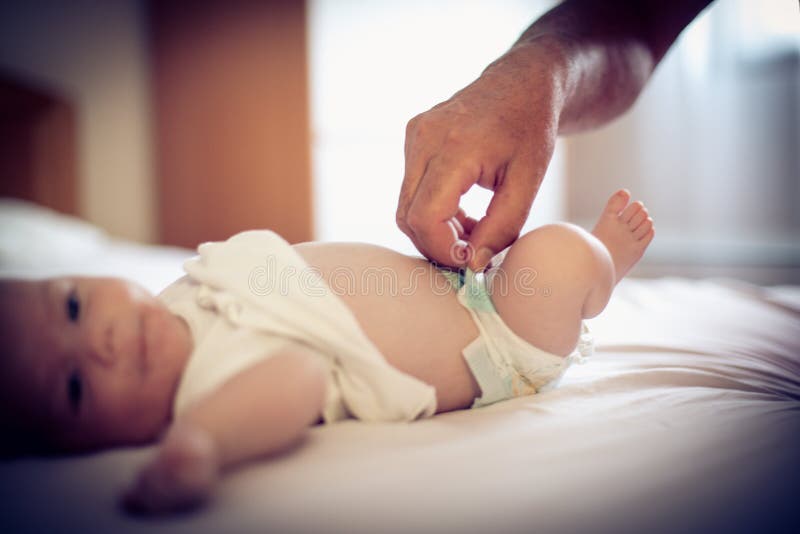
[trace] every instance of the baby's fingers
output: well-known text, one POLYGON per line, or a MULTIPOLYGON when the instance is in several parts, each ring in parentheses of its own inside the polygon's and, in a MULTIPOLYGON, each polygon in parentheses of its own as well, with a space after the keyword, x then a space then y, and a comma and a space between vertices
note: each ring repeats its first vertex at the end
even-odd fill
POLYGON ((121 503, 125 510, 131 514, 140 515, 153 515, 170 511, 172 508, 172 504, 167 485, 151 468, 147 468, 139 474, 135 482, 122 496, 121 503))
POLYGON ((192 438, 196 438, 184 428, 173 428, 154 459, 139 473, 135 482, 122 498, 122 504, 127 511, 136 514, 163 514, 187 510, 202 504, 210 497, 219 475, 219 470, 213 450, 203 442, 192 438))
POLYGON ((137 515, 158 515, 191 510, 204 503, 209 497, 209 487, 195 484, 188 484, 162 471, 149 468, 140 474, 133 486, 122 496, 122 505, 127 512, 137 515))

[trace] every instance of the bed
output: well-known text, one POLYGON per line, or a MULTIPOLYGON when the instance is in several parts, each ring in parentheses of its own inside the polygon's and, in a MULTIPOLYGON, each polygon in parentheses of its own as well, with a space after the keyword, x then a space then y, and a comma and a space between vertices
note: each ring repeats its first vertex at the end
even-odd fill
MULTIPOLYGON (((0 461, 0 532, 281 532, 403 533, 540 532, 786 532, 800 529, 795 503, 800 484, 800 287, 757 287, 732 280, 661 279, 623 281, 606 311, 589 323, 599 344, 594 358, 569 370, 560 388, 540 395, 510 400, 479 410, 450 413, 410 424, 367 424, 351 421, 312 429, 305 443, 294 452, 245 466, 225 479, 210 506, 196 513, 161 519, 137 519, 122 514, 116 506, 117 496, 149 453, 150 447, 117 450, 72 458, 31 458, 0 461)), ((185 249, 139 245, 114 239, 86 223, 25 202, 3 199, 0 203, 0 276, 38 277, 69 273, 121 275, 138 281, 155 293, 181 274, 181 263, 193 253, 185 249)))

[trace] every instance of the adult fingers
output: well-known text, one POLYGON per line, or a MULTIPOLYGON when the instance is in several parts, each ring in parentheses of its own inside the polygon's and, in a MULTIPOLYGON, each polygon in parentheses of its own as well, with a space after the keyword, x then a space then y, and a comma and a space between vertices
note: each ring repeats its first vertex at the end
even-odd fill
POLYGON ((465 238, 464 231, 462 226, 456 217, 452 217, 448 222, 452 233, 453 239, 451 246, 450 244, 449 256, 454 263, 459 264, 465 264, 471 257, 469 245, 465 238))
POLYGON ((459 264, 466 264, 473 257, 474 252, 468 241, 471 230, 477 222, 474 218, 468 217, 463 209, 459 207, 456 216, 452 217, 449 222, 451 226, 454 237, 454 242, 451 246, 450 256, 459 264))
POLYGON ((467 191, 478 178, 474 166, 464 163, 465 159, 451 156, 446 159, 438 157, 431 160, 413 198, 407 214, 406 220, 416 239, 415 243, 423 254, 438 263, 452 267, 461 267, 469 260, 465 256, 464 243, 458 243, 459 233, 451 221, 454 217, 461 223, 458 217, 459 209, 458 203, 462 194, 467 191), (455 166, 450 162, 459 162, 455 166))
POLYGON ((474 218, 467 215, 463 209, 459 207, 458 211, 455 216, 461 225, 464 235, 469 236, 472 232, 474 228, 478 221, 474 218))
POLYGON ((459 239, 463 237, 465 232, 463 226, 456 215, 449 220, 449 224, 451 225, 455 238, 459 239))
POLYGON ((405 170, 396 212, 396 223, 401 230, 414 240, 413 231, 407 221, 407 214, 415 196, 420 182, 426 171, 430 159, 428 151, 423 150, 427 145, 419 140, 419 124, 421 115, 417 115, 407 123, 404 149, 405 159, 405 170))
POLYGON ((541 176, 535 173, 535 168, 528 159, 519 158, 510 162, 504 179, 496 187, 485 216, 475 226, 470 237, 470 244, 476 251, 469 263, 469 267, 476 272, 484 269, 492 257, 515 241, 529 213, 531 205, 541 182, 541 176))

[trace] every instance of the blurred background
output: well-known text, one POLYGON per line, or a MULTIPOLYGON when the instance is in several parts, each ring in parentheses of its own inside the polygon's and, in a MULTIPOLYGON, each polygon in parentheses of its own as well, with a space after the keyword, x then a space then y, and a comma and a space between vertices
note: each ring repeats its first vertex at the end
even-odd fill
MULTIPOLYGON (((312 239, 369 241, 416 254, 409 240, 395 227, 394 216, 402 175, 405 122, 466 86, 536 18, 557 2, 540 0, 464 1, 313 0, 281 1, 5 0, 0 8, 0 196, 24 198, 82 218, 119 238, 190 247, 246 229, 271 227, 293 242, 312 239)), ((589 227, 611 191, 624 186, 647 203, 656 222, 657 237, 635 275, 732 276, 760 283, 800 283, 800 15, 797 0, 717 0, 681 36, 630 113, 600 130, 560 140, 526 229, 554 220, 569 220, 589 227)), ((474 216, 483 214, 490 192, 474 188, 461 204, 474 216)))

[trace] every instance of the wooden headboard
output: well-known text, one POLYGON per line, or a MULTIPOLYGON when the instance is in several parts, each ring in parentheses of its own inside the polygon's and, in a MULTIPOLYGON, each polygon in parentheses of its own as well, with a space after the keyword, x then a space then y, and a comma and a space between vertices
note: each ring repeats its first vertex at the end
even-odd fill
POLYGON ((186 0, 158 0, 150 4, 151 55, 157 189, 161 243, 193 247, 205 240, 225 239, 238 231, 271 227, 292 243, 313 238, 308 70, 306 43, 306 1, 278 0, 255 2, 248 0, 206 1, 186 0))
MULTIPOLYGON (((193 247, 202 241, 224 239, 239 231, 258 228, 273 228, 292 243, 313 238, 307 42, 307 6, 304 0, 225 0, 155 0, 141 3, 134 13, 145 17, 148 31, 128 44, 148 55, 152 136, 145 141, 152 149, 152 177, 145 170, 137 187, 154 200, 156 213, 137 213, 142 218, 153 217, 157 242, 193 247)), ((77 92, 75 102, 60 92, 0 71, 0 195, 30 200, 67 214, 95 213, 94 224, 106 224, 96 206, 82 205, 82 200, 111 205, 127 200, 116 196, 106 199, 108 187, 97 187, 102 177, 79 177, 78 154, 97 154, 98 146, 81 146, 88 136, 78 136, 90 128, 80 122, 98 94, 114 98, 115 92, 77 92)), ((109 65, 97 46, 86 50, 101 75, 111 75, 110 67, 124 69, 126 64, 109 65)), ((49 39, 39 24, 31 28, 44 43, 49 39)), ((136 205, 147 208, 150 202, 139 201, 136 205)), ((128 27, 139 28, 139 22, 132 21, 128 27)))
POLYGON ((76 125, 74 105, 63 95, 5 73, 0 73, 0 196, 29 200, 67 214, 78 215, 76 140, 76 125))

